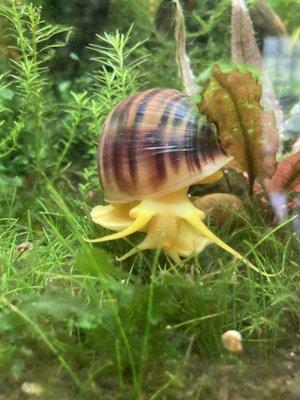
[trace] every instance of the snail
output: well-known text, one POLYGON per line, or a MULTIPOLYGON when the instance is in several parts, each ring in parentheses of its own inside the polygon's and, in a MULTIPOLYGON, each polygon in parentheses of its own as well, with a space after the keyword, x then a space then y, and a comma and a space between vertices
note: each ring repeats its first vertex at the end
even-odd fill
POLYGON ((162 248, 171 259, 179 263, 182 257, 187 257, 194 253, 200 253, 209 243, 214 243, 249 265, 253 265, 207 228, 203 221, 205 217, 204 212, 196 208, 188 198, 188 188, 194 184, 202 184, 214 182, 222 177, 221 168, 231 160, 219 146, 214 125, 201 120, 201 117, 189 96, 177 90, 155 88, 133 95, 120 102, 111 112, 105 121, 100 139, 98 155, 98 167, 104 191, 104 199, 111 204, 104 206, 96 206, 91 213, 92 220, 97 224, 118 232, 90 241, 101 242, 122 238, 138 231, 145 232, 146 236, 142 242, 118 259, 123 260, 141 250, 162 248))

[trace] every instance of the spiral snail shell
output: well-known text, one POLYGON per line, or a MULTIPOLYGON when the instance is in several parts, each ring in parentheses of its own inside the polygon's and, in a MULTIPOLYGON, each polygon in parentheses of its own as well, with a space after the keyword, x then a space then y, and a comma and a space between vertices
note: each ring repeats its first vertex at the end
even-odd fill
POLYGON ((176 90, 168 89, 152 89, 129 97, 117 105, 109 115, 104 125, 101 137, 98 156, 99 171, 104 189, 105 200, 114 203, 124 203, 130 201, 158 197, 190 185, 218 171, 222 166, 228 162, 228 158, 219 147, 214 135, 214 125, 201 122, 200 117, 188 96, 176 90))
POLYGON ((205 217, 205 213, 193 206, 187 195, 189 187, 193 184, 213 182, 222 176, 220 169, 231 160, 221 149, 215 136, 213 125, 203 122, 190 97, 176 90, 156 88, 144 91, 129 97, 119 103, 111 112, 105 121, 100 139, 98 157, 98 165, 106 201, 111 204, 104 206, 97 206, 90 212, 94 223, 119 232, 91 241, 100 242, 121 238, 137 231, 141 231, 147 234, 144 240, 120 259, 125 259, 140 250, 158 248, 162 248, 169 257, 178 263, 181 256, 185 257, 203 250, 206 245, 213 242, 246 263, 242 256, 211 232, 202 221, 205 217))

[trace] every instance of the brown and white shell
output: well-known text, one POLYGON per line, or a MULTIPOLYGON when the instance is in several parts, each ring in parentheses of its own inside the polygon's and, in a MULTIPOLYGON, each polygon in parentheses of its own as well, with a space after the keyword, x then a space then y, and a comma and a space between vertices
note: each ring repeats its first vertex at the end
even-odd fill
POLYGON ((122 203, 149 198, 156 198, 191 185, 216 172, 228 162, 228 158, 219 146, 214 131, 214 125, 202 122, 200 115, 189 96, 177 90, 158 88, 147 90, 127 98, 119 103, 111 112, 105 121, 99 144, 98 161, 99 170, 106 200, 112 203, 122 203))

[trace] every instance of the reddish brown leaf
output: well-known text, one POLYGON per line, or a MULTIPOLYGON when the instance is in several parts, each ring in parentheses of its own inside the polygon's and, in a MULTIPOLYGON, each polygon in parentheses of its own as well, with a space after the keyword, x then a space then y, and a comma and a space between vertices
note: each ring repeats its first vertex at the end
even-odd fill
MULTIPOLYGON (((250 15, 244 0, 232 0, 231 35, 231 56, 233 61, 239 64, 245 64, 253 66, 262 72, 262 77, 263 87, 261 99, 261 104, 265 109, 262 119, 262 132, 265 144, 264 152, 267 159, 265 163, 268 165, 269 173, 271 168, 275 173, 275 162, 272 166, 273 155, 277 153, 279 145, 279 136, 283 131, 283 113, 274 93, 273 88, 267 73, 262 70, 262 59, 255 37, 253 26, 250 15), (270 123, 273 123, 273 113, 274 113, 276 124, 276 129, 269 129, 270 123)), ((261 2, 255 6, 264 11, 265 16, 267 8, 269 16, 271 14, 274 20, 276 15, 273 11, 261 2)))
POLYGON ((266 0, 256 0, 254 4, 250 8, 250 15, 253 22, 255 32, 259 33, 261 37, 272 36, 286 36, 287 34, 285 27, 282 21, 278 15, 274 11, 271 6, 267 4, 266 0))
POLYGON ((186 46, 185 31, 186 33, 183 11, 179 0, 173 0, 175 7, 175 38, 177 46, 176 55, 176 59, 178 67, 180 77, 181 77, 184 90, 188 95, 193 96, 199 92, 199 88, 195 82, 195 77, 190 64, 190 60, 186 52, 186 46))
POLYGON ((260 69, 262 65, 262 58, 256 42, 254 34, 253 25, 246 5, 244 0, 232 0, 231 32, 231 52, 232 60, 237 63, 244 64, 248 64, 260 69))
POLYGON ((213 122, 218 126, 219 134, 222 146, 228 154, 234 157, 235 162, 234 166, 243 171, 247 172, 251 188, 256 177, 271 177, 275 169, 277 148, 273 147, 269 149, 268 157, 265 160, 264 153, 264 143, 274 140, 273 137, 277 137, 275 125, 275 120, 270 112, 268 115, 268 138, 264 137, 263 130, 265 119, 264 111, 260 103, 261 97, 261 88, 257 81, 249 73, 236 70, 229 73, 224 73, 216 66, 209 84, 203 94, 203 100, 199 106, 200 110, 206 114, 209 120, 213 122))
POLYGON ((300 150, 296 153, 286 157, 281 161, 278 164, 276 172, 267 184, 267 189, 270 193, 275 192, 287 192, 285 193, 294 192, 300 192, 300 150))

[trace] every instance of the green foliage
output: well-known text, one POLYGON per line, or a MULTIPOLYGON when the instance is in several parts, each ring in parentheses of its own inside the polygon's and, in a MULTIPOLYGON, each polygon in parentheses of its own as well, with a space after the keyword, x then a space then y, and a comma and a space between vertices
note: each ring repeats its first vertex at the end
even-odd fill
POLYGON ((95 69, 92 75, 93 80, 90 100, 88 108, 89 117, 89 121, 87 125, 89 134, 88 139, 93 145, 90 150, 95 154, 95 147, 98 142, 98 138, 95 132, 99 133, 99 128, 103 123, 110 110, 120 101, 129 95, 138 91, 141 87, 141 82, 144 75, 141 68, 146 59, 147 54, 139 55, 138 52, 145 42, 138 42, 134 44, 130 44, 131 31, 133 27, 131 27, 126 34, 120 33, 118 30, 113 36, 106 33, 102 36, 97 34, 97 42, 89 47, 92 50, 94 55, 91 60, 95 63, 95 69))
MULTIPOLYGON (((64 398, 54 391, 62 375, 62 393, 71 399, 128 398, 141 399, 184 398, 188 391, 195 399, 202 390, 201 381, 191 388, 189 377, 194 369, 199 374, 215 361, 237 367, 248 362, 248 351, 240 358, 226 352, 221 346, 220 337, 226 329, 236 329, 243 333, 245 347, 265 359, 277 349, 278 344, 299 328, 300 307, 297 295, 300 277, 297 262, 297 240, 289 225, 267 227, 261 213, 253 206, 251 224, 241 218, 241 227, 231 230, 229 221, 218 232, 222 239, 250 258, 261 270, 277 274, 284 266, 284 272, 271 278, 261 276, 239 264, 214 247, 210 247, 199 257, 193 257, 176 266, 159 253, 145 252, 121 263, 114 260, 130 248, 136 239, 106 243, 103 247, 92 246, 84 239, 104 235, 104 229, 96 229, 89 216, 91 208, 103 201, 96 166, 96 148, 100 129, 111 108, 126 96, 153 85, 180 88, 174 56, 174 40, 164 32, 158 32, 154 26, 155 7, 149 8, 149 1, 120 0, 112 3, 111 13, 108 18, 110 33, 100 33, 89 47, 92 58, 88 63, 74 52, 73 56, 80 65, 81 76, 58 76, 51 69, 57 49, 67 44, 72 29, 43 20, 40 8, 26 1, 2 2, 0 10, 13 51, 9 52, 10 62, 1 64, 0 93, 0 333, 0 387, 17 388, 16 398, 20 397, 20 378, 36 382, 44 371, 41 381, 50 382, 49 391, 44 398, 64 398)), ((189 48, 197 76, 214 62, 229 56, 226 36, 229 13, 228 2, 199 2, 195 11, 188 16, 189 48)))
MULTIPOLYGON (((6 157, 11 152, 12 152, 16 145, 16 141, 19 133, 21 129, 21 124, 16 123, 11 128, 6 136, 2 135, 0 137, 0 159, 6 157)), ((1 118, 0 121, 0 125, 1 133, 4 128, 5 121, 9 116, 9 109, 5 106, 6 101, 12 99, 13 93, 9 88, 9 83, 4 81, 5 76, 0 74, 0 114, 1 118)))
POLYGON ((192 60, 194 60, 195 68, 199 77, 201 71, 205 76, 205 70, 210 67, 212 63, 227 62, 230 60, 230 33, 228 28, 230 25, 231 2, 227 0, 222 0, 214 3, 214 7, 211 6, 211 2, 206 0, 207 1, 198 1, 197 5, 191 14, 188 19, 189 23, 188 44, 190 43, 190 49, 192 60), (216 46, 216 43, 220 43, 220 38, 222 38, 222 45, 216 46))
MULTIPOLYGON (((52 84, 47 75, 47 63, 53 56, 54 50, 58 47, 63 46, 71 30, 67 28, 48 24, 41 19, 41 10, 31 5, 18 5, 14 0, 8 6, 1 5, 0 15, 9 22, 7 34, 14 45, 15 58, 10 59, 9 83, 12 95, 7 100, 6 110, 9 114, 7 123, 1 125, 0 137, 2 142, 1 157, 7 156, 15 150, 15 154, 10 154, 14 162, 13 173, 34 168, 36 174, 40 176, 48 161, 47 146, 50 140, 48 123, 51 113, 51 105, 48 93, 52 84), (57 39, 64 36, 66 39, 57 39)), ((6 86, 2 86, 2 93, 6 86)))
POLYGON ((293 35, 299 29, 300 13, 300 6, 298 0, 287 0, 283 1, 279 0, 268 0, 268 3, 281 18, 289 34, 293 35))
MULTIPOLYGON (((176 382, 185 385, 184 371, 188 371, 189 359, 182 356, 188 349, 190 338, 193 338, 193 353, 195 357, 214 359, 221 357, 231 363, 235 361, 221 348, 220 337, 226 329, 236 329, 242 333, 246 347, 252 343, 263 358, 275 349, 278 341, 299 325, 299 301, 295 293, 299 284, 299 275, 291 233, 277 227, 273 229, 250 224, 230 233, 225 225, 221 234, 228 243, 240 243, 241 253, 249 251, 259 268, 276 273, 284 266, 285 271, 281 276, 266 278, 229 260, 215 247, 199 258, 193 258, 179 266, 174 266, 158 254, 149 257, 141 253, 129 262, 117 265, 104 249, 92 249, 82 238, 81 231, 91 234, 91 223, 87 228, 85 216, 78 212, 78 204, 86 206, 82 198, 61 197, 50 185, 47 199, 41 200, 43 231, 32 229, 30 216, 26 225, 11 219, 2 219, 0 230, 2 244, 0 256, 1 274, 0 287, 1 297, 0 330, 6 346, 1 358, 12 368, 16 359, 26 361, 18 352, 20 347, 43 346, 58 359, 58 363, 67 371, 74 384, 88 396, 94 390, 101 397, 101 382, 109 376, 119 393, 130 393, 137 399, 143 389, 151 396, 169 382, 167 391, 171 396, 176 387, 176 382), (34 248, 19 254, 15 246, 25 241, 32 241, 34 248), (78 375, 78 364, 89 365, 87 373, 78 375), (161 374, 154 373, 158 365, 161 374), (108 367, 98 371, 100 365, 108 367), (138 270, 138 264, 145 267, 138 270), (148 377, 147 371, 154 371, 148 377), (259 243, 255 248, 252 243, 259 243)), ((117 243, 110 254, 120 254, 124 251, 122 243, 117 243)), ((252 222, 260 216, 253 214, 252 222)))
POLYGON ((76 143, 84 147, 86 155, 82 158, 82 162, 95 154, 100 126, 113 105, 129 94, 139 90, 141 76, 140 67, 147 55, 136 55, 143 42, 129 45, 131 29, 125 34, 117 33, 113 35, 98 36, 98 42, 90 46, 95 56, 92 60, 95 70, 93 74, 85 76, 85 86, 91 90, 70 91, 70 86, 67 81, 59 83, 58 88, 62 101, 56 98, 54 84, 49 73, 48 65, 58 47, 65 46, 72 29, 46 23, 42 20, 40 8, 30 5, 17 5, 14 1, 11 7, 1 5, 1 15, 9 21, 10 25, 8 34, 15 44, 16 59, 11 59, 11 69, 8 74, 0 76, 0 115, 3 116, 0 122, 0 157, 7 160, 6 172, 12 175, 18 174, 22 176, 31 174, 35 185, 45 174, 54 180, 60 177, 62 171, 72 162, 68 158, 72 152, 76 143))

